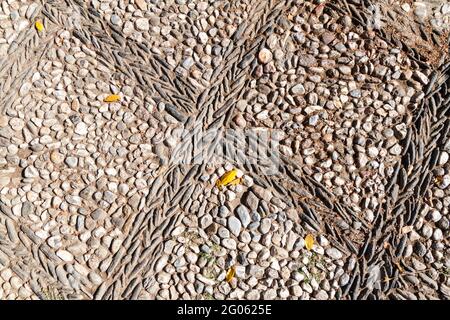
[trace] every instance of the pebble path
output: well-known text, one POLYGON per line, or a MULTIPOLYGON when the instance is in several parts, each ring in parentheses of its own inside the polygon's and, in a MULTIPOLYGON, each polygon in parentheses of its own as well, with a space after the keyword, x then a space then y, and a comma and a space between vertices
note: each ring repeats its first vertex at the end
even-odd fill
POLYGON ((448 56, 450 3, 352 0, 347 1, 265 0, 260 1, 134 0, 6 0, 0 3, 0 299, 450 299, 449 205, 450 201, 450 60, 448 56), (240 154, 253 139, 230 141, 225 131, 254 129, 278 133, 279 156, 259 165, 233 157, 218 165, 219 144, 240 154), (172 160, 188 149, 197 129, 215 133, 196 152, 204 157, 200 163, 175 164, 172 160), (239 183, 218 188, 216 181, 236 167, 239 183), (307 234, 315 238, 311 249, 305 241, 307 234), (277 174, 267 173, 277 165, 277 174))

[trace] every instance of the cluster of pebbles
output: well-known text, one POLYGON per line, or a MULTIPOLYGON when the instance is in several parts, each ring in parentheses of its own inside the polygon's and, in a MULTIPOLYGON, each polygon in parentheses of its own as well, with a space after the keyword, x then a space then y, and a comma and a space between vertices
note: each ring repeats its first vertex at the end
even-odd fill
MULTIPOLYGON (((60 26, 67 2, 56 0, 47 2, 4 0, 0 5, 0 78, 4 80, 0 99, 9 103, 0 116, 0 299, 100 298, 108 294, 112 298, 165 299, 341 299, 353 284, 361 256, 336 244, 327 233, 305 225, 300 210, 275 188, 262 185, 257 174, 236 163, 207 163, 183 196, 176 192, 175 173, 192 171, 170 167, 170 155, 182 141, 180 135, 189 127, 185 117, 163 96, 146 91, 143 81, 149 78, 155 83, 168 77, 181 79, 196 96, 215 83, 236 39, 247 36, 241 27, 261 11, 269 18, 273 2, 261 3, 256 10, 254 1, 201 1, 91 0, 87 6, 97 13, 90 23, 82 2, 73 0, 67 26, 60 26), (81 36, 80 26, 99 23, 121 33, 123 47, 136 45, 165 67, 159 79, 133 71, 121 75, 121 69, 105 60, 100 44, 85 42, 88 27, 81 36), (156 239, 148 228, 162 216, 140 217, 159 201, 164 212, 180 212, 176 219, 168 218, 167 231, 155 228, 156 239), (239 169, 240 184, 217 188, 216 180, 234 168, 239 169), (312 234, 316 241, 310 251, 305 245, 305 235, 312 234), (41 33, 34 29, 36 18, 44 22, 45 29, 41 33), (120 102, 104 102, 111 93, 119 95, 120 102), (156 244, 159 248, 151 260, 144 257, 156 244), (168 186, 166 192, 154 193, 158 183, 168 186), (32 70, 14 83, 25 68, 32 70), (34 49, 33 64, 25 61, 34 49), (236 273, 228 280, 230 269, 236 273)), ((247 84, 236 98, 229 127, 236 129, 267 129, 278 134, 282 158, 297 164, 316 183, 329 191, 335 202, 351 208, 358 219, 340 228, 350 231, 376 227, 376 218, 392 195, 386 189, 406 151, 403 144, 426 95, 425 89, 432 80, 432 66, 425 67, 378 35, 376 30, 361 28, 349 16, 324 10, 323 1, 295 1, 286 5, 252 54, 242 55, 239 65, 247 84)), ((442 145, 431 179, 432 185, 423 200, 424 204, 416 222, 398 230, 405 237, 403 255, 411 268, 403 272, 403 299, 450 298, 450 250, 448 243, 450 220, 450 141, 442 145)), ((450 3, 434 7, 434 19, 448 19, 450 3)), ((402 11, 420 16, 420 4, 397 3, 402 11)), ((117 60, 138 54, 134 50, 126 50, 117 60)), ((393 280, 378 274, 374 282, 385 283, 393 280)))
POLYGON ((326 237, 321 234, 311 250, 306 249, 296 209, 288 206, 280 197, 273 195, 271 191, 254 184, 251 176, 243 175, 241 185, 230 187, 224 193, 213 184, 225 171, 233 169, 230 164, 215 170, 211 168, 202 179, 206 181, 197 199, 203 199, 201 208, 184 217, 181 225, 175 228, 171 234, 171 239, 165 242, 163 253, 156 263, 156 282, 149 285, 148 298, 167 299, 308 299, 333 299, 339 286, 344 285, 349 281, 353 263, 344 266, 344 254, 330 244, 326 237), (225 281, 230 268, 234 268, 236 275, 229 281, 225 281))
POLYGON ((450 5, 448 2, 436 1, 429 1, 425 2, 417 1, 411 4, 407 2, 401 4, 402 10, 407 14, 413 14, 415 19, 421 22, 429 22, 434 30, 442 32, 450 30, 450 5))
POLYGON ((124 37, 138 41, 146 41, 154 53, 163 55, 169 67, 182 77, 190 78, 191 82, 199 88, 207 87, 210 83, 213 72, 222 62, 222 55, 231 42, 231 38, 239 25, 248 18, 249 10, 251 4, 244 1, 234 1, 230 3, 218 1, 187 1, 183 0, 167 1, 154 1, 148 2, 141 0, 134 1, 105 1, 93 1, 93 5, 105 19, 122 30, 124 37))
POLYGON ((411 124, 411 114, 423 96, 422 87, 428 83, 428 76, 414 66, 405 54, 396 48, 391 48, 371 31, 357 32, 348 16, 337 20, 325 15, 317 16, 312 13, 308 19, 303 10, 284 22, 283 29, 269 36, 264 47, 258 54, 259 64, 254 71, 252 85, 245 94, 245 99, 238 106, 240 112, 235 119, 237 127, 262 127, 279 130, 280 152, 300 164, 316 180, 332 190, 343 202, 354 207, 365 216, 368 222, 373 222, 373 214, 385 195, 384 188, 403 150, 398 142, 406 136, 406 127, 411 124))
POLYGON ((20 33, 31 27, 31 20, 35 18, 38 12, 38 4, 24 1, 2 1, 0 5, 0 59, 6 58, 11 52, 10 47, 13 46, 13 50, 15 47, 13 44, 17 39, 20 33))

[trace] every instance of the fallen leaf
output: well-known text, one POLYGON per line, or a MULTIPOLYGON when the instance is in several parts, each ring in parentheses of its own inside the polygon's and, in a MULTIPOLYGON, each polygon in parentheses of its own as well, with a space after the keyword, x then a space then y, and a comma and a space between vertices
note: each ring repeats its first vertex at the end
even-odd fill
POLYGON ((236 266, 231 266, 227 272, 226 276, 226 280, 229 284, 231 282, 234 277, 236 272, 235 267, 236 266))
POLYGON ((314 239, 313 235, 309 234, 305 237, 305 245, 307 250, 311 250, 313 247, 314 243, 314 239))
POLYGON ((105 98, 104 101, 105 102, 111 103, 120 101, 120 99, 121 99, 119 95, 113 94, 114 95, 110 95, 105 98))
POLYGON ((42 32, 44 30, 44 26, 41 21, 40 22, 39 20, 35 22, 35 28, 36 28, 38 32, 42 32))
POLYGON ((237 169, 233 169, 225 173, 217 180, 216 185, 219 189, 230 184, 235 184, 239 183, 239 182, 239 178, 235 178, 237 177, 238 170, 237 169), (238 181, 234 181, 237 180, 238 180, 238 181))

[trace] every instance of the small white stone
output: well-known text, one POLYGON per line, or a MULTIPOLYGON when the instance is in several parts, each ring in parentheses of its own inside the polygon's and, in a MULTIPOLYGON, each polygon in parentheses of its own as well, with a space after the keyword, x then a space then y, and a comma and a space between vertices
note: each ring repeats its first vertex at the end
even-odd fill
POLYGON ((41 229, 35 232, 36 236, 37 236, 42 239, 47 239, 48 235, 49 236, 48 232, 41 229))
POLYGON ((1 272, 0 277, 6 282, 8 282, 10 278, 11 278, 13 274, 11 270, 12 269, 7 268, 2 271, 1 272))
POLYGON ((390 154, 397 156, 401 154, 402 150, 401 146, 399 144, 395 144, 394 146, 390 148, 389 153, 390 151, 390 154))
POLYGON ((378 156, 379 152, 378 148, 377 148, 373 146, 371 147, 369 147, 367 151, 368 151, 368 155, 373 158, 377 156, 378 156))
POLYGON ((442 151, 439 158, 439 165, 443 165, 447 163, 449 159, 449 154, 447 152, 443 151, 442 151))
POLYGON ((409 4, 407 3, 405 3, 401 5, 401 7, 405 12, 409 12, 411 8, 409 4))
POLYGON ((441 13, 444 15, 446 15, 450 13, 450 3, 444 3, 441 8, 441 13))
POLYGON ((145 0, 135 0, 135 3, 140 10, 145 11, 147 10, 147 4, 145 0))
POLYGON ((65 163, 71 168, 72 168, 76 167, 78 163, 78 159, 75 157, 70 156, 65 159, 65 163))
POLYGON ((19 118, 12 118, 9 122, 9 124, 13 130, 18 131, 22 130, 25 125, 25 121, 19 118))
POLYGON ((31 83, 27 82, 26 82, 24 83, 23 83, 19 90, 19 95, 22 97, 26 95, 27 95, 30 90, 32 86, 31 83))
POLYGON ((200 32, 198 35, 198 39, 201 44, 206 44, 208 41, 208 35, 204 32, 200 32))
POLYGON ((49 238, 48 238, 47 242, 50 247, 55 248, 60 248, 62 245, 61 241, 61 237, 58 235, 54 236, 53 236, 49 238))
POLYGON ((39 172, 38 171, 34 166, 29 166, 25 168, 24 173, 25 178, 34 178, 39 176, 39 172))
POLYGON ((69 252, 65 250, 58 250, 56 254, 60 258, 64 261, 66 262, 70 262, 73 261, 73 255, 69 252))
POLYGON ((150 27, 148 19, 144 18, 138 18, 135 22, 135 26, 138 31, 148 31, 150 27))

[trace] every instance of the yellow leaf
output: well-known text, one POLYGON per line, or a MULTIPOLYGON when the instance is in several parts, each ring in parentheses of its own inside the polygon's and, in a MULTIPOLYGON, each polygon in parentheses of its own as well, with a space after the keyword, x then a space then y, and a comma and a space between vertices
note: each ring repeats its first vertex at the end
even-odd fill
POLYGON ((121 100, 119 99, 121 99, 119 95, 114 94, 112 95, 107 96, 104 100, 104 102, 112 103, 113 102, 117 102, 121 100))
POLYGON ((39 20, 35 22, 35 28, 38 29, 36 30, 40 32, 44 30, 44 26, 41 21, 40 22, 39 20))
POLYGON ((436 176, 434 180, 436 182, 434 183, 438 185, 442 184, 443 180, 443 176, 436 176))
POLYGON ((307 250, 311 250, 313 247, 314 243, 314 239, 313 235, 309 234, 305 237, 305 245, 307 249, 307 250))
POLYGON ((232 266, 232 268, 231 266, 227 272, 226 276, 226 280, 228 283, 232 281, 232 280, 235 275, 236 271, 234 266, 232 266))
POLYGON ((217 180, 216 185, 219 189, 230 184, 236 184, 240 182, 238 181, 240 180, 236 179, 236 178, 238 171, 237 169, 233 169, 225 173, 217 180), (238 180, 236 183, 235 180, 238 180))

